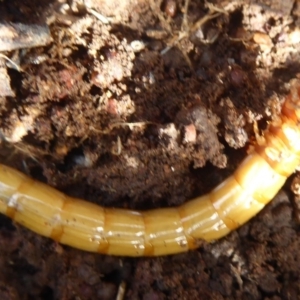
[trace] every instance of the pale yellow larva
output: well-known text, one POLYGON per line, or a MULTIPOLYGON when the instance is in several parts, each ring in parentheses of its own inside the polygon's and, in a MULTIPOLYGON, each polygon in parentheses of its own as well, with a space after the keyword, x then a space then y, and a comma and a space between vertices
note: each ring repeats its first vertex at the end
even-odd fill
POLYGON ((137 211, 111 208, 107 209, 85 201, 69 197, 51 187, 33 180, 21 173, 4 165, 0 165, 0 212, 10 217, 14 220, 37 233, 55 240, 63 244, 69 245, 83 250, 112 255, 133 256, 155 256, 173 254, 197 248, 202 240, 209 241, 219 239, 246 222, 255 215, 271 200, 300 163, 300 82, 296 81, 283 106, 281 115, 276 122, 271 123, 263 134, 264 140, 254 146, 252 152, 243 161, 233 174, 209 193, 194 199, 178 207, 157 209, 148 211, 137 211))

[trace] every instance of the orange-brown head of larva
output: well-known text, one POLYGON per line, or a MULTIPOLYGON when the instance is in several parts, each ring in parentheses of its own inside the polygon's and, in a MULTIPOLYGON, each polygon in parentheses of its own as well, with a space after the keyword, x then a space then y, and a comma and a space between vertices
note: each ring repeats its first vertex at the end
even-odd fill
POLYGON ((290 120, 294 121, 296 125, 300 127, 300 79, 296 79, 291 82, 291 91, 289 95, 287 96, 282 108, 282 115, 286 117, 290 120))

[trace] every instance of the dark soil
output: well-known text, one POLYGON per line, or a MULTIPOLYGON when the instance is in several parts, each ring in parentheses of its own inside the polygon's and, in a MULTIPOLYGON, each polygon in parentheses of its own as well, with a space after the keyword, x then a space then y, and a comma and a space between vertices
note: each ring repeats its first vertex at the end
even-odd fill
MULTIPOLYGON (((11 166, 70 195, 105 206, 141 209, 176 206, 194 197, 209 191, 233 171, 246 154, 247 148, 254 140, 253 125, 256 120, 260 129, 264 129, 268 121, 278 114, 284 97, 289 92, 289 81, 300 73, 299 54, 300 47, 299 2, 279 0, 267 6, 258 1, 212 1, 210 7, 201 1, 191 0, 184 19, 184 0, 149 1, 86 1, 88 8, 77 1, 5 1, 0 2, 0 20, 4 24, 11 22, 29 25, 49 25, 52 40, 45 46, 2 52, 18 65, 6 63, 0 70, 7 73, 11 86, 0 87, 0 128, 3 139, 1 151, 1 162, 11 166), (95 11, 107 18, 107 25, 95 16, 95 11), (219 12, 200 26, 199 21, 219 12), (1 94, 9 89, 9 95, 1 94)), ((0 299, 189 299, 300 299, 300 246, 298 177, 293 176, 270 204, 258 216, 224 239, 184 254, 154 258, 139 258, 113 257, 88 253, 57 244, 51 240, 39 236, 16 224, 6 217, 0 215, 0 299)))

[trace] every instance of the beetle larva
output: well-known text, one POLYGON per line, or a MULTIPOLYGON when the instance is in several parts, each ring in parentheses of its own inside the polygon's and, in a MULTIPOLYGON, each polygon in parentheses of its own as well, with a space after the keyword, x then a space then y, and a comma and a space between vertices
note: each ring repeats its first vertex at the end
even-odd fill
POLYGON ((39 234, 53 239, 61 243, 84 250, 106 254, 128 256, 155 256, 173 254, 196 248, 200 245, 201 240, 212 241, 222 237, 243 224, 255 215, 271 200, 300 163, 300 81, 296 81, 284 103, 281 115, 269 125, 263 134, 263 139, 255 144, 252 151, 242 162, 233 174, 209 193, 194 199, 176 208, 165 208, 146 211, 137 211, 121 209, 107 209, 85 201, 69 197, 51 187, 31 179, 19 172, 4 165, 0 165, 0 212, 8 216, 17 222, 39 234))

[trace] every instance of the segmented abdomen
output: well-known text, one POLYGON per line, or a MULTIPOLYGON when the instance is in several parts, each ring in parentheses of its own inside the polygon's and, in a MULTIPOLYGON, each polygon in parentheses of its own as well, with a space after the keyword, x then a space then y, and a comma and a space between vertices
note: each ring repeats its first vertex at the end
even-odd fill
POLYGON ((0 212, 10 217, 17 222, 39 234, 53 239, 64 244, 84 250, 106 254, 128 256, 153 256, 173 254, 196 248, 200 245, 202 240, 209 241, 219 239, 246 222, 260 211, 275 195, 282 186, 287 178, 300 163, 300 132, 299 128, 300 110, 300 83, 296 82, 291 93, 284 103, 281 116, 276 121, 272 122, 264 133, 264 141, 256 144, 253 150, 242 162, 233 175, 219 185, 208 194, 196 198, 176 208, 164 208, 141 212, 131 210, 104 208, 82 200, 69 197, 51 187, 33 180, 21 173, 4 165, 0 165, 0 212))

